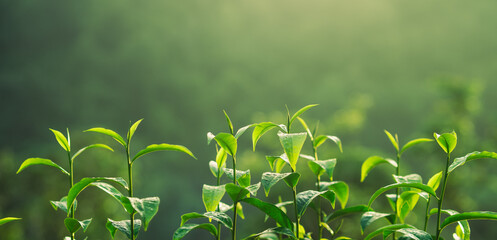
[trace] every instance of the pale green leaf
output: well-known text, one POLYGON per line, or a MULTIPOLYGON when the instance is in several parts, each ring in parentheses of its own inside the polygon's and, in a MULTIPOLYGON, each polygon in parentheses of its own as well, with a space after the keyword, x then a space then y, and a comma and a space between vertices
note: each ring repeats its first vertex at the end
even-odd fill
POLYGON ((314 142, 314 137, 308 126, 304 120, 302 118, 298 117, 297 118, 308 134, 308 135, 312 142, 313 140, 314 142))
POLYGON ((384 130, 385 133, 388 137, 390 141, 396 150, 398 153, 399 151, 398 139, 394 138, 391 133, 386 130, 384 130))
POLYGON ((410 141, 403 146, 400 152, 401 155, 405 150, 406 150, 411 147, 420 143, 426 142, 430 142, 434 140, 433 139, 423 138, 417 138, 419 139, 415 139, 410 141))
POLYGON ((319 104, 312 104, 305 106, 297 111, 290 119, 288 124, 288 128, 290 128, 294 120, 302 114, 309 109, 318 105, 319 104))
POLYGON ((377 166, 381 164, 387 163, 391 165, 396 168, 398 166, 396 161, 391 159, 386 159, 382 157, 376 156, 372 156, 365 160, 361 168, 361 181, 362 183, 367 176, 370 171, 377 166))
POLYGON ((484 151, 480 152, 479 151, 475 151, 473 152, 468 154, 462 157, 456 158, 450 166, 449 165, 448 172, 450 173, 453 171, 458 167, 463 165, 467 162, 472 160, 483 159, 487 158, 490 159, 497 159, 497 153, 493 152, 484 151))
POLYGON ((69 191, 67 198, 67 204, 69 209, 73 204, 77 196, 87 187, 91 185, 91 183, 103 181, 108 181, 112 182, 117 183, 127 189, 128 189, 128 187, 126 181, 122 178, 95 177, 96 178, 85 178, 81 179, 78 183, 74 184, 69 191))
MULTIPOLYGON (((106 227, 109 231, 111 235, 112 239, 114 239, 116 231, 118 230, 123 233, 129 238, 127 239, 131 239, 131 221, 129 220, 115 221, 111 219, 107 219, 106 227)), ((141 221, 139 220, 134 220, 134 230, 133 234, 135 238, 136 238, 138 234, 141 227, 141 221)))
MULTIPOLYGON (((243 171, 241 170, 236 170, 236 177, 238 184, 242 187, 247 187, 250 185, 251 181, 251 177, 250 170, 243 171)), ((225 168, 223 170, 226 174, 227 177, 232 180, 234 179, 233 169, 225 168)))
POLYGON ((9 222, 20 220, 21 220, 21 218, 11 217, 7 217, 0 219, 0 226, 9 222))
POLYGON ((361 217, 360 221, 361 229, 361 233, 372 223, 382 218, 386 218, 394 215, 387 213, 382 213, 371 211, 367 211, 369 212, 365 212, 361 217))
POLYGON ((208 218, 209 220, 213 219, 218 222, 224 225, 227 229, 232 229, 233 224, 232 220, 229 216, 224 213, 218 212, 207 212, 203 214, 193 212, 191 213, 183 214, 181 217, 181 222, 180 226, 183 226, 185 223, 191 219, 200 218, 208 218))
POLYGON ((127 134, 127 139, 128 143, 130 142, 137 128, 143 119, 139 119, 141 120, 136 121, 130 128, 127 134))
POLYGON ((226 152, 232 156, 235 156, 237 151, 237 139, 232 135, 228 133, 218 133, 214 138, 220 147, 222 147, 226 152))
POLYGON ((255 148, 258 141, 263 135, 272 129, 276 127, 278 127, 286 132, 286 127, 270 122, 263 122, 254 125, 254 129, 252 135, 253 151, 255 151, 255 148))
POLYGON ((223 185, 219 186, 215 186, 205 185, 204 183, 202 190, 202 199, 207 212, 215 211, 218 207, 220 202, 224 195, 226 191, 225 186, 223 185))
POLYGON ((441 180, 443 176, 443 171, 441 171, 437 173, 430 178, 427 184, 429 186, 435 191, 437 190, 440 184, 441 180))
POLYGON ((114 151, 113 149, 108 146, 104 144, 94 144, 87 146, 79 150, 72 156, 72 158, 73 162, 75 158, 80 155, 80 154, 88 149, 95 148, 101 148, 106 149, 112 152, 114 151))
POLYGON ((327 160, 309 161, 308 164, 311 170, 317 177, 321 176, 325 171, 328 175, 331 182, 333 179, 333 175, 334 169, 336 165, 336 159, 331 159, 327 160))
POLYGON ((92 182, 89 186, 94 186, 100 189, 111 196, 113 198, 119 202, 128 213, 134 213, 135 211, 128 198, 125 196, 117 189, 113 186, 107 183, 103 182, 92 182))
POLYGON ((65 169, 48 159, 38 158, 28 158, 22 163, 16 174, 20 173, 22 171, 26 168, 33 165, 45 165, 57 168, 58 169, 63 173, 69 176, 71 175, 65 170, 65 169))
POLYGON ((368 206, 372 206, 371 205, 376 198, 383 193, 387 191, 392 189, 406 187, 419 189, 428 193, 438 199, 437 195, 436 194, 432 188, 426 185, 419 183, 396 183, 394 184, 388 185, 377 190, 371 197, 369 201, 368 206))
POLYGON ((348 201, 349 195, 349 189, 348 184, 342 181, 334 181, 332 182, 321 182, 320 186, 321 188, 320 190, 322 191, 326 189, 332 190, 336 195, 336 197, 339 201, 341 205, 342 208, 345 208, 348 201))
POLYGON ((93 128, 83 131, 86 132, 95 132, 99 133, 104 134, 111 137, 122 145, 125 146, 127 146, 127 144, 123 138, 120 135, 113 131, 109 129, 101 128, 97 127, 99 128, 93 128))
POLYGON ((302 133, 295 133, 287 134, 289 133, 278 132, 278 136, 280 140, 280 142, 288 158, 290 165, 294 171, 296 171, 296 167, 299 156, 307 135, 308 134, 304 132, 302 133))
POLYGON ((186 224, 182 226, 175 231, 173 235, 173 240, 180 240, 185 237, 188 233, 195 229, 205 229, 215 237, 218 235, 218 231, 216 227, 214 225, 207 223, 203 223, 205 224, 186 224))
POLYGON ((325 141, 329 139, 330 140, 334 142, 338 147, 341 153, 342 151, 343 153, 342 143, 340 139, 338 137, 329 135, 321 135, 317 137, 316 137, 313 142, 314 147, 317 148, 322 145, 325 141))
POLYGON ((238 130, 235 135, 236 140, 237 139, 242 135, 250 128, 256 126, 256 124, 250 124, 248 125, 247 125, 239 129, 238 130))
POLYGON ((196 159, 197 159, 189 149, 183 146, 179 145, 175 145, 163 143, 161 144, 153 144, 148 146, 144 149, 140 151, 136 154, 132 160, 132 162, 133 162, 140 157, 146 154, 157 151, 177 151, 185 153, 196 159))
POLYGON ((444 133, 442 134, 434 133, 434 137, 440 146, 445 152, 450 154, 453 151, 457 144, 457 135, 454 131, 451 133, 444 133))
POLYGON ((330 190, 326 191, 320 191, 322 192, 312 190, 309 190, 298 193, 296 197, 297 207, 298 216, 302 216, 309 205, 316 197, 321 196, 329 201, 334 207, 335 198, 335 194, 331 191, 330 190))
POLYGON ((380 228, 374 231, 365 237, 364 240, 368 240, 373 238, 376 236, 381 234, 385 231, 394 231, 405 228, 414 228, 410 225, 406 224, 395 224, 391 225, 388 225, 380 228))
POLYGON ((275 227, 277 228, 273 228, 267 229, 262 232, 255 234, 253 234, 241 240, 263 239, 267 239, 262 237, 269 234, 288 236, 290 239, 296 239, 296 238, 292 230, 288 228, 282 227, 275 227))
POLYGON ((57 141, 60 145, 65 151, 70 152, 70 146, 68 141, 64 135, 60 132, 56 130, 50 128, 50 129, 53 133, 55 136, 57 141))
POLYGON ((476 211, 474 212, 469 212, 461 213, 449 216, 450 217, 445 218, 441 225, 441 229, 442 229, 451 224, 454 223, 465 220, 497 220, 497 212, 483 211, 476 211))
POLYGON ((129 200, 131 204, 136 211, 136 212, 140 214, 142 219, 142 223, 144 224, 144 230, 147 231, 148 226, 153 217, 155 216, 158 211, 159 205, 161 200, 157 197, 141 198, 143 199, 132 197, 128 197, 129 200))

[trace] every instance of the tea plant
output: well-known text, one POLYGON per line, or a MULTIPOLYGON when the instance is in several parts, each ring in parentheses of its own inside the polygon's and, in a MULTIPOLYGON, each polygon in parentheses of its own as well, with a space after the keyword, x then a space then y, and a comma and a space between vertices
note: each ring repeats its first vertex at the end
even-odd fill
MULTIPOLYGON (((101 148, 113 151, 113 149, 104 144, 93 144, 79 149, 73 156, 71 150, 71 140, 68 128, 67 131, 67 138, 60 132, 54 129, 50 129, 54 134, 56 139, 59 144, 67 154, 67 159, 69 168, 69 172, 49 159, 39 158, 28 158, 23 162, 17 172, 17 174, 19 173, 28 167, 35 165, 44 165, 53 167, 59 169, 63 174, 67 175, 70 189, 74 186, 74 161, 80 154, 89 149, 94 148, 101 148)), ((68 206, 68 197, 64 196, 58 201, 50 201, 55 210, 60 209, 67 213, 67 218, 63 221, 71 236, 64 238, 74 240, 75 238, 75 233, 81 228, 85 233, 91 222, 93 219, 79 220, 75 219, 76 204, 72 204, 72 200, 68 206)))
POLYGON ((0 226, 5 224, 9 222, 20 220, 21 220, 21 218, 11 217, 6 217, 1 219, 0 220, 0 226))

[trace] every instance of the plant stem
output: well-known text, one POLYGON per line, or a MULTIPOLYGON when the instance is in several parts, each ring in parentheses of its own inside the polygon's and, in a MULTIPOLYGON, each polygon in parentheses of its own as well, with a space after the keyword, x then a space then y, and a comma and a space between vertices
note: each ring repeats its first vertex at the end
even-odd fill
MULTIPOLYGON (((318 225, 318 239, 320 240, 322 237, 322 230, 323 228, 321 223, 322 221, 322 213, 321 204, 321 200, 319 197, 317 200, 317 205, 318 225)), ((317 191, 321 191, 320 186, 320 176, 317 176, 316 181, 316 183, 317 191)), ((318 161, 318 159, 317 150, 315 146, 313 146, 313 151, 315 160, 318 161)))
MULTIPOLYGON (((69 178, 70 182, 70 188, 72 188, 74 184, 74 176, 73 163, 70 151, 67 151, 68 158, 70 170, 70 174, 69 178)), ((73 204, 70 209, 70 217, 73 218, 75 217, 75 213, 74 204, 73 204)), ((74 240, 75 234, 73 233, 71 233, 71 240, 74 240)))
POLYGON ((437 231, 435 240, 438 240, 440 236, 441 228, 440 229, 441 214, 442 206, 445 193, 446 186, 447 182, 448 174, 448 170, 450 159, 450 151, 447 155, 447 159, 446 166, 444 174, 444 177, 442 185, 441 194, 440 198, 438 202, 438 206, 437 225, 437 231))
POLYGON ((424 229, 422 230, 426 231, 427 230, 427 226, 429 218, 429 209, 431 198, 430 194, 428 197, 429 197, 426 207, 426 214, 425 218, 424 229))
MULTIPOLYGON (((295 236, 296 234, 297 240, 299 237, 299 233, 300 219, 298 215, 297 200, 297 196, 296 198, 297 192, 297 191, 296 187, 293 187, 292 190, 293 194, 294 208, 295 213, 296 227, 295 236)), ((292 168, 292 173, 295 172, 292 168)))
MULTIPOLYGON (((217 224, 218 231, 217 240, 220 240, 221 232, 221 225, 218 221, 218 226, 217 224)), ((217 185, 215 186, 219 186, 220 184, 220 167, 218 167, 217 178, 217 185)), ((220 208, 218 204, 217 211, 218 212, 220 212, 220 208)))
MULTIPOLYGON (((129 139, 128 141, 128 145, 126 146, 126 150, 128 165, 128 169, 129 187, 129 197, 133 197, 133 187, 132 168, 132 163, 130 158, 129 139)), ((130 220, 131 238, 133 240, 135 240, 134 229, 134 212, 130 213, 130 220)))
MULTIPOLYGON (((236 233, 237 215, 237 206, 238 202, 236 201, 234 201, 233 210, 234 210, 233 225, 232 236, 232 240, 236 240, 236 233)), ((233 162, 233 182, 236 186, 237 184, 236 167, 236 156, 232 156, 233 162)))
MULTIPOLYGON (((395 216, 394 220, 395 219, 394 223, 396 224, 398 221, 398 216, 397 203, 399 199, 400 191, 400 190, 398 187, 396 190, 396 191, 395 210, 394 208, 395 216)), ((400 155, 398 150, 397 153, 397 162, 396 175, 399 176, 400 176, 400 155)), ((396 238, 396 233, 394 230, 393 235, 393 240, 397 239, 396 238)))

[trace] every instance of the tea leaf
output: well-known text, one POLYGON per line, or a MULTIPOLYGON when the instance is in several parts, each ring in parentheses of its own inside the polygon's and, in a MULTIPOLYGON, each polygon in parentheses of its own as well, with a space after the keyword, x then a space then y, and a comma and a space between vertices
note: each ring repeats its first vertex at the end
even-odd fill
POLYGON ((264 202, 256 198, 246 198, 241 200, 241 201, 249 204, 255 207, 256 207, 266 214, 272 218, 279 224, 283 227, 287 228, 293 231, 294 227, 292 222, 286 214, 276 206, 272 204, 264 202))
POLYGON ((229 128, 231 134, 234 134, 233 125, 228 115, 224 109, 223 112, 226 118, 229 128))
MULTIPOLYGON (((111 219, 107 219, 106 227, 109 231, 112 237, 112 239, 114 239, 116 231, 118 230, 125 234, 128 238, 129 239, 131 239, 131 221, 129 220, 115 221, 111 219)), ((134 230, 133 234, 135 238, 136 238, 138 234, 141 227, 141 221, 139 220, 134 220, 133 225, 134 223, 134 230)))
POLYGON ((186 224, 182 226, 175 231, 173 236, 173 240, 179 240, 183 238, 190 232, 195 229, 204 229, 206 230, 214 236, 216 237, 218 235, 218 231, 216 227, 214 225, 207 223, 203 223, 205 224, 186 224))
POLYGON ((463 165, 467 162, 473 160, 489 158, 490 159, 497 159, 497 153, 493 152, 483 151, 484 152, 475 151, 473 152, 468 154, 462 157, 456 158, 451 165, 450 165, 448 169, 448 173, 450 173, 453 171, 458 167, 463 165))
POLYGON ((79 150, 73 155, 72 159, 74 162, 74 159, 86 150, 88 149, 95 148, 101 148, 106 149, 112 152, 114 151, 113 149, 108 146, 104 144, 93 144, 88 146, 87 146, 79 150))
POLYGON ((218 133, 214 138, 219 145, 221 147, 229 154, 232 156, 235 156, 237 151, 237 139, 232 135, 228 133, 218 133))
POLYGON ((457 144, 457 135, 454 131, 451 133, 444 133, 442 134, 434 133, 434 137, 442 149, 447 153, 451 153, 456 146, 457 144))
POLYGON ((346 205, 348 201, 349 195, 349 189, 348 184, 342 181, 335 181, 333 182, 321 182, 320 187, 321 185, 321 191, 328 189, 333 191, 335 194, 341 205, 342 209, 345 208, 346 205))
POLYGON ((85 233, 90 224, 92 220, 93 219, 89 219, 81 221, 78 220, 73 218, 66 218, 64 221, 64 223, 66 227, 70 233, 74 233, 78 231, 79 229, 83 229, 83 230, 85 233))
POLYGON ((250 192, 249 190, 238 185, 236 185, 232 183, 229 183, 225 185, 226 191, 230 197, 233 201, 233 202, 237 202, 241 199, 246 197, 246 196, 250 194, 250 192))
POLYGON ((209 145, 211 141, 215 138, 215 136, 212 132, 208 132, 207 135, 207 144, 209 145))
POLYGON ((417 191, 404 191, 406 192, 402 192, 396 205, 398 216, 402 224, 403 222, 404 224, 404 220, 411 211, 413 210, 417 203, 419 198, 419 195, 417 191))
MULTIPOLYGON (((471 231, 470 229, 469 222, 466 220, 456 222, 458 223, 459 231, 458 236, 461 237, 461 240, 469 240, 471 231)), ((455 215, 460 213, 456 211, 449 209, 442 209, 441 212, 442 213, 450 215, 450 216, 455 215)), ((430 210, 429 216, 434 215, 432 214, 438 213, 438 208, 435 208, 430 210)))
POLYGON ((314 147, 317 148, 321 145, 327 140, 329 139, 335 143, 338 147, 341 153, 342 152, 343 152, 341 140, 338 137, 329 135, 321 135, 317 137, 316 137, 314 141, 313 142, 314 147))
POLYGON ((231 218, 227 215, 223 213, 217 212, 207 212, 203 214, 193 212, 191 213, 183 214, 181 217, 181 222, 180 226, 182 226, 188 221, 191 219, 200 218, 204 218, 213 219, 218 222, 222 224, 227 228, 231 230, 233 226, 233 224, 231 218))
POLYGON ((441 229, 443 229, 447 226, 453 223, 464 220, 497 220, 497 212, 483 211, 476 211, 474 212, 468 212, 456 214, 450 216, 446 218, 445 219, 441 225, 441 229))
POLYGON ((285 166, 285 162, 289 164, 288 158, 287 158, 286 154, 283 154, 279 156, 266 156, 267 161, 268 161, 272 171, 277 172, 275 173, 280 173, 284 166, 285 166))
POLYGON ((305 211, 314 198, 318 197, 316 196, 321 196, 329 201, 332 205, 334 207, 335 198, 335 194, 331 191, 330 190, 326 191, 322 191, 320 192, 312 190, 306 190, 308 191, 301 192, 297 194, 297 198, 296 199, 298 216, 302 216, 305 212, 305 211))
POLYGON ((410 175, 402 176, 393 175, 395 182, 400 183, 422 183, 422 177, 418 174, 408 174, 410 175))
POLYGON ((210 161, 209 163, 209 167, 213 176, 217 178, 222 176, 224 173, 224 172, 223 168, 218 168, 217 163, 213 161, 210 161), (219 174, 220 176, 217 175, 219 174))
POLYGON ((70 151, 70 146, 68 141, 64 135, 60 132, 56 130, 50 128, 50 129, 53 133, 55 136, 57 141, 64 150, 68 152, 70 151))
POLYGON ((364 240, 368 240, 371 239, 376 236, 383 233, 385 231, 394 231, 405 228, 413 228, 413 226, 406 224, 394 224, 392 225, 388 225, 380 228, 371 233, 364 238, 364 240))
POLYGON ((115 132, 109 129, 102 128, 98 127, 99 128, 93 128, 83 131, 86 132, 95 132, 99 133, 104 134, 111 137, 115 140, 122 145, 126 147, 127 145, 127 144, 121 136, 115 132))
POLYGON ((390 141, 396 150, 398 153, 399 151, 399 149, 398 140, 392 136, 392 134, 386 130, 384 130, 385 133, 388 137, 390 141))
POLYGON ((310 104, 312 105, 308 105, 300 109, 293 115, 289 121, 288 128, 290 128, 294 120, 302 114, 309 109, 318 105, 319 104, 310 104))
POLYGON ((127 139, 128 143, 130 142, 138 126, 141 122, 144 119, 139 119, 141 120, 136 121, 130 128, 127 134, 127 139))
POLYGON ((314 142, 314 137, 312 133, 306 123, 302 118, 298 117, 297 118, 308 134, 312 142, 313 140, 314 142))
POLYGON ((371 211, 367 211, 369 212, 366 212, 362 215, 360 220, 361 230, 361 235, 367 227, 368 226, 372 223, 377 220, 391 216, 393 216, 393 214, 386 213, 382 213, 371 211))
POLYGON ((361 213, 369 211, 371 211, 372 210, 368 207, 364 205, 356 205, 358 206, 354 206, 339 210, 335 211, 331 214, 326 217, 324 221, 325 222, 329 222, 340 217, 351 214, 357 213, 361 213))
POLYGON ((280 125, 270 122, 264 122, 256 124, 255 123, 254 129, 252 135, 253 151, 255 151, 255 148, 258 141, 263 135, 272 129, 276 127, 280 127, 280 129, 286 132, 286 128, 284 125, 280 125))
POLYGON ((265 172, 264 174, 263 172, 261 179, 261 183, 264 189, 266 196, 267 197, 272 186, 273 186, 278 182, 291 174, 292 173, 281 173, 265 172))
POLYGON ((216 157, 216 161, 218 169, 219 168, 223 168, 225 165, 227 159, 227 155, 226 151, 222 148, 217 152, 216 157))
POLYGON ((403 239, 401 240, 408 240, 406 239, 413 240, 431 240, 433 239, 431 235, 428 233, 424 231, 414 228, 405 228, 397 230, 397 232, 404 234, 403 239))
POLYGON ((280 140, 280 142, 288 158, 290 165, 295 172, 296 170, 296 166, 298 158, 299 158, 300 152, 305 141, 307 135, 308 134, 304 132, 302 133, 295 133, 287 134, 289 133, 278 132, 278 136, 280 140))
POLYGON ((260 239, 259 237, 267 234, 271 234, 282 235, 290 237, 290 239, 296 239, 295 235, 294 235, 293 231, 288 228, 282 227, 278 227, 274 228, 266 229, 265 231, 255 234, 253 234, 241 240, 249 240, 256 239, 260 239))
POLYGON ((122 178, 116 178, 100 177, 97 177, 93 178, 85 178, 81 179, 78 183, 74 184, 69 191, 67 198, 67 204, 69 209, 73 204, 76 198, 80 193, 82 191, 92 183, 102 181, 109 181, 120 184, 122 186, 127 189, 128 189, 128 187, 126 181, 122 178))
POLYGON ((11 217, 8 217, 0 219, 0 226, 9 222, 14 221, 21 220, 21 218, 11 217))
MULTIPOLYGON (((125 196, 118 190, 113 186, 107 183, 103 182, 94 182, 90 184, 90 186, 94 186, 100 189, 118 201, 128 213, 134 213, 135 211, 128 198, 125 196)), ((74 202, 77 203, 77 201, 74 202)))
MULTIPOLYGON (((50 201, 51 204, 55 211, 56 209, 56 212, 59 208, 63 211, 67 213, 68 212, 67 203, 67 196, 63 196, 59 201, 50 201)), ((74 208, 76 211, 77 205, 77 199, 74 204, 74 208)))
POLYGON ((226 190, 224 185, 219 186, 215 186, 205 185, 204 183, 202 190, 202 199, 207 212, 217 211, 215 210, 219 207, 219 203, 222 199, 226 191, 226 190))
POLYGON ((132 162, 133 162, 140 157, 146 154, 157 151, 177 151, 185 153, 196 159, 197 159, 189 149, 183 146, 179 145, 175 145, 163 143, 161 144, 153 144, 148 146, 144 149, 140 151, 136 154, 132 160, 132 162))
POLYGON ((16 174, 18 174, 26 168, 33 165, 45 165, 57 168, 63 173, 69 176, 71 175, 65 170, 65 169, 48 159, 38 158, 28 158, 22 163, 16 174))
POLYGON ((237 139, 242 135, 251 127, 253 127, 257 125, 255 124, 251 124, 247 125, 239 129, 238 130, 235 135, 236 140, 237 139))
POLYGON ((436 194, 432 188, 426 185, 419 183, 396 183, 394 184, 388 185, 377 190, 371 197, 369 201, 368 206, 369 207, 378 196, 387 191, 396 188, 406 187, 419 189, 428 193, 433 196, 438 200, 439 199, 436 195, 436 194))
POLYGON ((398 166, 396 161, 391 159, 387 159, 377 156, 372 156, 365 160, 361 168, 361 181, 362 183, 367 176, 370 171, 377 166, 384 163, 387 163, 391 165, 396 168, 398 166))
POLYGON ((325 172, 327 173, 331 182, 333 179, 333 172, 336 165, 336 159, 330 159, 328 160, 309 161, 308 164, 310 168, 316 176, 320 176, 325 172))
MULTIPOLYGON (((251 177, 250 170, 243 171, 241 170, 236 170, 236 176, 238 183, 241 187, 247 187, 250 185, 251 181, 251 177)), ((224 168, 223 170, 226 174, 227 177, 232 180, 234 179, 233 170, 234 169, 224 168)))
POLYGON ((142 218, 142 222, 144 223, 144 230, 147 231, 148 226, 153 217, 155 216, 158 211, 160 200, 158 197, 154 197, 144 198, 143 199, 132 197, 128 197, 129 200, 134 209, 140 214, 142 218))
POLYGON ((441 171, 437 173, 430 178, 427 184, 429 186, 435 191, 437 190, 440 184, 441 180, 443 176, 443 171, 441 171))
POLYGON ((420 139, 415 139, 410 141, 403 146, 400 152, 401 155, 405 150, 406 150, 411 147, 420 143, 426 142, 430 142, 434 140, 433 139, 423 138, 418 138, 420 139))
POLYGON ((300 174, 295 172, 293 173, 292 173, 288 176, 284 178, 285 183, 291 188, 295 188, 298 183, 300 178, 300 174))

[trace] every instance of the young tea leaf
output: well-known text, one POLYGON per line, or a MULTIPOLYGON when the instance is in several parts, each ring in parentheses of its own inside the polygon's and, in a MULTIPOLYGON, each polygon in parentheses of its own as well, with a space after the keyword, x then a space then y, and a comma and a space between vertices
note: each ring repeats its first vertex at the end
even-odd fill
POLYGON ((218 235, 218 231, 216 227, 214 225, 207 223, 203 223, 205 224, 186 224, 182 226, 175 231, 173 235, 173 240, 180 240, 185 237, 188 233, 195 229, 205 229, 215 237, 218 235))
POLYGON ((432 236, 428 233, 424 231, 414 228, 403 228, 396 231, 404 235, 404 239, 415 240, 432 240, 432 236))
POLYGON ((226 190, 224 185, 218 186, 212 186, 203 184, 202 195, 202 199, 207 212, 210 212, 215 211, 218 207, 220 202, 224 195, 226 191, 226 190))
POLYGON ((0 219, 0 226, 9 222, 20 220, 21 220, 21 218, 11 217, 8 217, 0 219))
POLYGON ((140 151, 136 154, 132 160, 132 162, 133 162, 140 157, 146 154, 157 151, 177 151, 185 153, 196 159, 197 159, 189 149, 183 146, 179 145, 175 145, 163 143, 161 144, 153 144, 148 146, 144 149, 140 151))
POLYGON ((222 147, 226 152, 232 156, 235 156, 237 151, 237 139, 232 135, 228 133, 218 133, 214 138, 220 147, 222 147))
POLYGON ((483 159, 487 158, 490 159, 497 159, 497 153, 493 152, 484 151, 480 152, 479 151, 475 151, 475 152, 470 153, 462 157, 456 158, 453 162, 449 167, 448 169, 448 173, 450 173, 453 171, 458 167, 463 165, 467 162, 472 160, 483 159))
POLYGON ((55 136, 57 141, 64 150, 68 152, 70 151, 70 146, 68 141, 64 135, 60 132, 56 130, 50 128, 50 132, 51 130, 55 136))
POLYGON ((457 135, 454 131, 451 133, 444 133, 442 134, 434 133, 434 137, 440 146, 445 152, 450 154, 453 151, 457 144, 457 135))
POLYGON ((464 220, 497 220, 497 212, 483 211, 476 211, 474 212, 468 212, 452 215, 446 218, 445 219, 441 225, 441 229, 443 229, 447 226, 453 223, 455 223, 464 220))
MULTIPOLYGON (((250 185, 251 181, 251 177, 250 170, 243 171, 241 170, 236 170, 236 176, 238 183, 241 187, 247 187, 250 185)), ((233 169, 225 168, 223 170, 226 174, 227 177, 232 180, 234 179, 233 169)))
POLYGON ((72 156, 72 158, 73 162, 75 158, 88 149, 95 148, 101 148, 106 149, 112 152, 114 151, 113 149, 108 146, 104 144, 94 144, 87 146, 79 150, 72 156))
POLYGON ((207 212, 203 214, 202 214, 194 212, 190 213, 184 214, 181 217, 181 222, 180 226, 182 226, 188 221, 191 219, 200 218, 204 218, 213 219, 218 222, 222 224, 227 228, 231 230, 233 225, 231 218, 227 215, 223 213, 219 212, 207 212))
POLYGON ((420 139, 415 139, 410 141, 403 146, 400 152, 401 155, 405 150, 406 150, 411 147, 420 143, 427 142, 432 142, 433 140, 434 139, 422 138, 418 138, 420 139))
MULTIPOLYGON (((94 182, 90 184, 90 186, 94 186, 100 189, 111 196, 113 198, 117 200, 123 207, 125 211, 129 213, 133 213, 136 212, 132 205, 131 204, 128 198, 125 196, 118 190, 113 186, 107 183, 103 182, 94 182)), ((77 203, 77 201, 74 202, 77 203)))
POLYGON ((226 118, 229 128, 230 132, 232 135, 234 134, 233 125, 228 115, 224 109, 223 112, 226 118))
POLYGON ((333 182, 321 182, 320 187, 321 185, 321 191, 328 189, 333 191, 335 194, 341 205, 342 209, 345 208, 346 205, 348 201, 349 195, 349 189, 348 184, 342 181, 335 181, 333 182))
POLYGON ((372 156, 365 160, 361 168, 361 181, 362 183, 367 176, 370 171, 377 166, 384 163, 387 163, 391 165, 396 168, 398 166, 396 161, 391 159, 387 159, 377 156, 372 156))
POLYGON ((419 183, 396 183, 394 184, 388 185, 377 190, 371 197, 369 201, 368 206, 369 207, 378 196, 387 191, 396 188, 400 188, 404 187, 413 188, 419 189, 428 193, 433 196, 438 200, 439 199, 436 195, 436 194, 432 188, 426 185, 419 183))
POLYGON ((316 197, 321 196, 329 201, 334 207, 335 198, 335 194, 331 191, 330 190, 326 191, 322 191, 320 192, 312 190, 306 190, 308 191, 304 191, 297 194, 297 198, 296 199, 298 216, 302 216, 309 205, 316 197))
POLYGON ((241 200, 241 201, 249 204, 257 208, 272 218, 279 224, 283 227, 290 229, 293 231, 294 227, 292 222, 286 214, 276 206, 272 204, 264 202, 256 198, 246 198, 241 200))
POLYGON ((64 221, 64 223, 66 227, 70 233, 74 233, 78 231, 79 229, 83 229, 83 232, 87 232, 86 231, 90 224, 92 220, 93 219, 89 219, 81 221, 78 220, 73 218, 66 218, 64 221))
POLYGON ((282 173, 264 172, 261 179, 261 183, 264 189, 266 196, 267 197, 272 186, 273 186, 278 182, 291 174, 292 173, 282 173))
POLYGON ((225 165, 227 159, 227 155, 225 150, 222 148, 217 152, 216 159, 216 163, 218 168, 223 168, 225 165))
POLYGON ((142 223, 144 224, 144 230, 147 231, 148 226, 153 217, 155 216, 158 211, 160 200, 158 197, 153 197, 145 198, 141 199, 133 197, 128 197, 129 200, 134 209, 140 214, 142 219, 142 223))
POLYGON ((399 151, 399 149, 398 140, 392 136, 392 134, 386 130, 384 130, 385 133, 388 137, 390 141, 396 150, 398 153, 399 151))
POLYGON ((329 135, 321 135, 317 137, 316 137, 313 142, 314 147, 317 148, 322 145, 325 141, 329 139, 330 140, 334 142, 338 147, 341 153, 342 152, 343 152, 342 144, 340 139, 338 137, 329 135))
POLYGON ((363 213, 369 211, 373 211, 368 206, 362 205, 357 205, 359 206, 354 206, 339 210, 335 211, 331 214, 326 217, 324 221, 325 222, 329 222, 338 218, 344 216, 351 214, 358 213, 363 213))
POLYGON ((286 155, 287 154, 283 154, 279 156, 266 156, 266 158, 271 168, 271 170, 279 174, 287 162, 289 165, 289 161, 286 155))
POLYGON ((308 134, 309 137, 311 141, 314 141, 314 137, 312 133, 306 123, 302 118, 298 117, 297 118, 308 134))
POLYGON ((382 213, 371 211, 367 211, 369 212, 365 212, 361 217, 360 221, 361 229, 361 233, 365 232, 364 231, 369 225, 377 220, 391 216, 392 216, 392 214, 386 213, 382 213))
POLYGON ((128 145, 131 140, 137 128, 143 119, 139 119, 141 120, 136 121, 130 128, 127 134, 127 137, 128 145))
POLYGON ((291 134, 280 132, 279 131, 278 135, 281 144, 288 158, 290 165, 294 171, 296 171, 296 167, 299 156, 307 135, 308 134, 304 132, 302 133, 293 133, 291 134))
POLYGON ((435 191, 437 190, 440 184, 441 180, 443 176, 443 171, 441 171, 437 173, 430 178, 427 184, 429 186, 435 191))
MULTIPOLYGON (((118 230, 123 233, 129 238, 127 239, 131 239, 131 220, 115 221, 111 219, 107 219, 106 227, 110 233, 112 238, 113 239, 114 239, 116 231, 118 230)), ((135 238, 136 238, 138 234, 141 227, 141 221, 139 220, 134 220, 134 230, 133 234, 135 238)))
POLYGON ((282 127, 283 126, 270 122, 261 122, 263 123, 256 124, 254 127, 254 129, 252 135, 253 151, 255 151, 255 148, 258 141, 263 135, 272 129, 276 127, 280 127, 282 130, 286 131, 286 127, 282 127))
MULTIPOLYGON (((294 235, 293 231, 288 228, 282 227, 278 227, 274 228, 266 229, 265 231, 255 234, 253 234, 241 240, 263 239, 267 239, 262 237, 262 236, 266 236, 272 234, 277 235, 281 235, 289 237, 291 239, 296 239, 295 235, 294 235)), ((273 240, 268 238, 267 240, 273 240)))
POLYGON ((122 178, 95 177, 96 178, 84 178, 77 183, 73 185, 69 191, 67 198, 67 204, 69 209, 73 204, 77 196, 87 187, 91 185, 91 183, 103 181, 108 181, 112 182, 117 183, 127 189, 128 189, 128 187, 126 181, 122 178))
POLYGON ((65 170, 65 169, 48 159, 38 158, 28 158, 22 163, 16 174, 18 174, 26 168, 33 165, 45 165, 57 168, 58 169, 63 173, 69 176, 71 175, 65 170))
POLYGON ((400 219, 401 223, 404 223, 404 220, 407 216, 414 208, 416 205, 418 201, 419 197, 418 191, 404 191, 400 196, 396 206, 399 219, 400 219))
POLYGON ((99 128, 93 128, 83 131, 86 132, 95 132, 99 133, 104 134, 111 137, 119 143, 124 146, 127 146, 127 144, 121 136, 115 132, 109 129, 101 128, 97 127, 99 128))
POLYGON ((381 234, 386 231, 394 231, 405 228, 414 228, 413 226, 406 224, 394 224, 392 225, 388 225, 380 228, 371 233, 364 238, 364 240, 369 240, 380 234, 381 234))
POLYGON ((235 137, 237 139, 242 135, 250 128, 256 126, 256 124, 251 124, 247 125, 241 128, 236 132, 235 137))
MULTIPOLYGON (((55 211, 56 210, 61 209, 63 211, 67 213, 68 212, 67 203, 67 196, 63 196, 59 201, 50 201, 51 204, 55 211)), ((77 201, 75 201, 74 206, 74 210, 78 209, 77 208, 77 201)))
POLYGON ((312 104, 308 105, 298 110, 290 119, 288 124, 288 128, 290 128, 294 120, 302 114, 309 109, 318 105, 319 104, 312 104))
POLYGON ((331 159, 327 160, 309 161, 308 164, 310 168, 317 177, 321 176, 325 171, 328 175, 331 182, 333 179, 333 172, 336 165, 336 159, 331 159))

